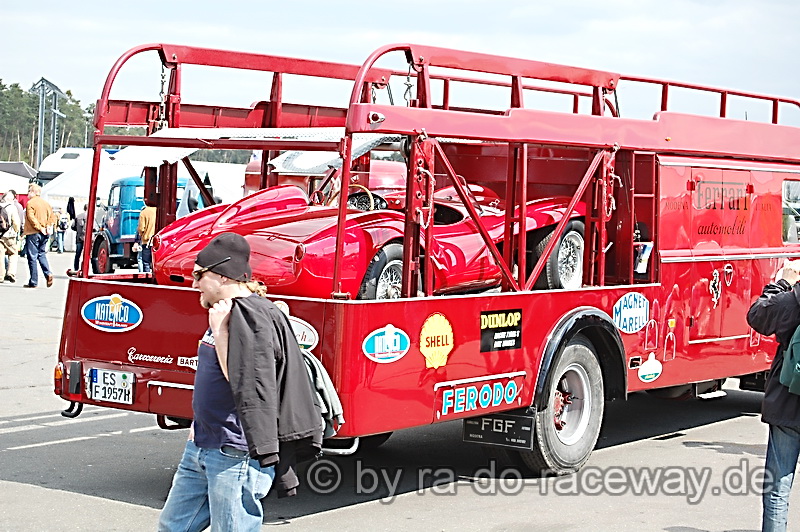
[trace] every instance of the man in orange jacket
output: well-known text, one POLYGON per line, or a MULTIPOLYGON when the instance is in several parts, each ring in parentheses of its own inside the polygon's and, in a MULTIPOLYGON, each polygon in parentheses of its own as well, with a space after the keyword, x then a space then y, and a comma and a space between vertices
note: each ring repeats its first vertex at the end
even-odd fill
POLYGON ((31 278, 24 288, 35 288, 38 284, 38 274, 37 261, 46 280, 47 288, 53 285, 53 277, 46 255, 46 250, 50 228, 57 220, 49 203, 41 197, 41 186, 32 183, 28 189, 28 202, 26 206, 25 215, 24 233, 26 237, 25 249, 31 278))

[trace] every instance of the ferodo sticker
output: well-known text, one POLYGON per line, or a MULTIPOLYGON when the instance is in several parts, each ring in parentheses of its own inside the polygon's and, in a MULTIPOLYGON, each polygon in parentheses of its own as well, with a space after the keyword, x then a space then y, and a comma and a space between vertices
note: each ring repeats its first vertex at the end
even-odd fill
POLYGON ((630 334, 637 332, 646 326, 649 319, 649 301, 642 294, 634 292, 629 292, 621 297, 613 306, 613 320, 616 326, 620 331, 630 334))
POLYGON ((480 352, 488 352, 515 349, 519 349, 522 344, 522 331, 521 327, 522 309, 481 312, 480 319, 481 340, 480 347, 480 352))
POLYGON ((447 362, 448 357, 454 346, 454 338, 452 326, 446 317, 440 313, 434 313, 427 318, 423 324, 420 334, 420 350, 426 361, 426 367, 435 369, 444 366, 447 362))
POLYGON ((437 388, 437 402, 438 408, 436 412, 437 419, 442 419, 449 416, 470 413, 480 413, 503 409, 507 409, 512 405, 518 405, 524 382, 524 374, 519 376, 487 376, 482 378, 470 379, 466 382, 452 381, 448 383, 438 383, 437 388))
POLYGON ((133 329, 141 323, 143 316, 141 309, 133 302, 124 298, 118 294, 98 297, 86 302, 81 309, 81 316, 87 324, 96 329, 106 332, 125 332, 133 329))
POLYGON ((410 337, 403 331, 395 327, 391 324, 387 324, 384 328, 377 329, 369 334, 364 340, 362 344, 362 352, 371 360, 378 363, 390 363, 401 359, 408 351, 410 347, 410 337))

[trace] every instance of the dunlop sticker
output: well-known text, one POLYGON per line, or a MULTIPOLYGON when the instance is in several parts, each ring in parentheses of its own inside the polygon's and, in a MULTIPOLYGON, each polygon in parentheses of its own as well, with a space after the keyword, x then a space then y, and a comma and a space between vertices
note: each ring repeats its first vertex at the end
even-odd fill
POLYGON ((434 313, 427 318, 423 324, 420 334, 420 350, 426 361, 426 367, 435 369, 446 365, 448 357, 454 346, 454 338, 452 326, 446 317, 440 313, 434 313))
POLYGON ((521 326, 522 312, 521 308, 520 309, 506 310, 481 312, 480 319, 480 329, 481 333, 480 352, 488 352, 515 349, 521 348, 522 342, 522 330, 521 326))

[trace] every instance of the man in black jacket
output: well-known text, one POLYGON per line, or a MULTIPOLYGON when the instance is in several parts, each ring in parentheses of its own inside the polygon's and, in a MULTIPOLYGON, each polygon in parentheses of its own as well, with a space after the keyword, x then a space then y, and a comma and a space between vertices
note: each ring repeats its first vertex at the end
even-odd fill
POLYGON ((295 460, 313 457, 320 447, 322 438, 322 419, 300 350, 287 318, 274 304, 259 294, 259 284, 251 282, 250 247, 241 235, 224 232, 215 238, 197 255, 192 286, 200 291, 200 304, 209 311, 209 329, 199 344, 193 403, 194 418, 187 443, 159 522, 159 530, 200 531, 211 525, 212 530, 260 530, 263 518, 262 500, 274 483, 279 495, 292 495, 299 482, 294 472, 295 460))
POLYGON ((768 375, 762 409, 762 420, 769 425, 769 434, 763 495, 763 531, 785 531, 787 526, 788 504, 794 475, 800 452, 800 395, 792 394, 780 381, 780 375, 784 360, 784 354, 800 322, 800 265, 800 261, 786 262, 777 281, 766 285, 761 296, 752 304, 747 316, 747 321, 753 329, 763 335, 775 335, 779 345, 768 375))

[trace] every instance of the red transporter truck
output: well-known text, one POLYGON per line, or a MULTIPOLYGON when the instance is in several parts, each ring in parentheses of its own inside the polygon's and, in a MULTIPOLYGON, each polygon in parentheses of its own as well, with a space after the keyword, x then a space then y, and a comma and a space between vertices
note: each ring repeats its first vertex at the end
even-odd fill
MULTIPOLYGON (((131 49, 113 66, 96 109, 94 188, 101 148, 109 144, 147 147, 165 163, 146 172, 146 202, 159 207, 154 275, 90 275, 87 247, 82 273, 70 280, 54 391, 72 404, 63 414, 76 417, 84 403, 154 413, 165 429, 190 419, 197 342, 208 324, 189 276, 194 256, 214 234, 231 230, 245 235, 253 250, 253 269, 292 320, 301 345, 322 361, 341 396, 346 421, 336 438, 383 437, 394 430, 462 418, 466 440, 490 446, 517 464, 537 471, 572 472, 584 465, 596 443, 606 402, 645 390, 670 398, 715 393, 727 377, 739 377, 742 388, 759 388, 776 346, 750 329, 744 317, 751 302, 786 259, 800 257, 795 192, 800 186, 800 129, 779 124, 779 111, 797 111, 797 101, 517 59, 407 44, 379 48, 360 66, 160 44, 131 49), (192 166, 187 154, 194 149, 244 149, 261 151, 260 191, 232 205, 214 205, 174 222, 176 163, 192 166), (182 69, 193 64, 273 73, 268 99, 240 108, 188 104, 181 98, 182 69), (161 102, 109 100, 112 83, 129 58, 143 53, 157 56, 171 76, 161 102), (301 104, 284 95, 284 81, 293 78, 351 83, 350 101, 342 107, 301 104), (659 87, 661 96, 652 119, 622 118, 616 90, 624 84, 659 87), (718 97, 712 117, 670 111, 672 88, 718 97), (729 99, 771 106, 771 122, 742 121, 726 117, 729 99), (105 135, 107 126, 147 126, 148 137, 105 135), (369 169, 377 158, 395 159, 402 172, 375 171, 369 169), (565 105, 561 111, 528 106, 544 94, 565 105), (484 104, 465 103, 475 87, 500 98, 484 104), (406 89, 402 100, 394 101, 391 90, 398 79, 406 89), (285 181, 287 160, 294 155, 295 173, 285 181)), ((214 204, 195 171, 195 182, 214 204)))

